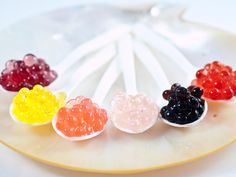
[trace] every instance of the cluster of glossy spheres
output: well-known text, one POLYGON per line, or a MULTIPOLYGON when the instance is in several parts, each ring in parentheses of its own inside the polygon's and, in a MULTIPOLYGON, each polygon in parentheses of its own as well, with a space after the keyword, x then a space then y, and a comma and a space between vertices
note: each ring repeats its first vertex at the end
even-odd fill
POLYGON ((161 114, 163 118, 172 123, 181 124, 187 124, 192 123, 198 120, 201 116, 204 111, 205 107, 204 106, 205 102, 201 97, 203 93, 203 90, 198 87, 192 86, 186 89, 178 84, 173 84, 171 88, 171 90, 167 90, 163 92, 163 97, 164 99, 168 100, 168 105, 163 107, 161 110, 161 114))
POLYGON ((78 97, 70 100, 66 103, 66 105, 59 109, 59 110, 56 116, 56 120, 54 128, 58 131, 64 136, 69 137, 78 137, 89 136, 100 132, 104 129, 107 122, 108 118, 107 114, 105 110, 100 108, 97 104, 93 103, 91 99, 81 96, 78 97))
POLYGON ((45 88, 40 85, 36 85, 30 90, 27 88, 22 88, 18 93, 13 99, 11 109, 12 116, 14 117, 16 121, 21 122, 26 124, 37 125, 44 124, 52 121, 52 120, 59 109, 60 107, 64 105, 65 101, 65 99, 61 94, 55 95, 51 92, 45 88))
POLYGON ((232 67, 223 64, 217 61, 215 61, 210 64, 206 64, 204 68, 197 71, 195 80, 193 80, 192 84, 200 87, 205 90, 204 91, 204 97, 213 100, 228 100, 233 98, 236 94, 236 71, 233 71, 232 67))
POLYGON ((22 60, 11 60, 7 61, 5 65, 5 69, 1 72, 0 80, 0 84, 5 90, 17 92, 18 91, 22 88, 25 87, 29 89, 32 89, 35 85, 39 84, 42 86, 47 86, 53 82, 57 77, 57 75, 55 71, 50 69, 49 65, 42 59, 38 58, 34 55, 32 54, 28 54, 24 56, 22 60))

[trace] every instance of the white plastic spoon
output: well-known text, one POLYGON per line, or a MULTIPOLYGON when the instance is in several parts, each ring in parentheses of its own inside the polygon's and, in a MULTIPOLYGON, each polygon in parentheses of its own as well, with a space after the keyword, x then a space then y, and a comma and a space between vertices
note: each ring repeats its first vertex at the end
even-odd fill
POLYGON ((157 119, 159 110, 155 103, 154 103, 148 98, 142 94, 137 94, 136 81, 135 69, 134 58, 133 50, 132 37, 128 34, 118 41, 119 61, 123 75, 124 82, 125 84, 125 88, 127 93, 119 93, 113 98, 111 106, 111 119, 115 127, 124 132, 129 133, 135 134, 144 132, 154 125, 157 119))
MULTIPOLYGON (((135 48, 134 50, 138 58, 144 65, 148 70, 162 91, 166 90, 166 89, 171 87, 168 80, 167 79, 161 65, 158 63, 155 57, 147 46, 146 46, 140 42, 135 42, 135 48)), ((165 123, 175 127, 190 127, 197 124, 204 119, 208 110, 208 105, 206 101, 205 102, 204 107, 204 111, 200 117, 195 121, 191 123, 185 124, 178 124, 170 122, 163 118, 161 118, 163 121, 165 123)), ((158 98, 158 105, 163 106, 166 104, 165 102, 161 101, 160 102, 158 98)))
MULTIPOLYGON (((117 64, 117 59, 113 59, 113 60, 105 72, 101 79, 95 92, 93 97, 92 98, 93 102, 101 106, 107 94, 114 83, 117 79, 121 72, 117 64)), ((57 134, 64 138, 65 139, 72 141, 80 141, 89 139, 99 135, 100 134, 105 130, 106 124, 101 131, 98 131, 88 135, 82 136, 75 136, 71 137, 67 136, 64 134, 59 130, 58 129, 56 125, 58 117, 57 119, 56 115, 52 122, 52 125, 57 134)))
POLYGON ((104 74, 101 79, 95 91, 93 98, 94 101, 99 103, 103 102, 100 100, 104 100, 112 85, 118 78, 121 73, 121 70, 119 66, 118 59, 117 57, 116 57, 109 66, 104 74))

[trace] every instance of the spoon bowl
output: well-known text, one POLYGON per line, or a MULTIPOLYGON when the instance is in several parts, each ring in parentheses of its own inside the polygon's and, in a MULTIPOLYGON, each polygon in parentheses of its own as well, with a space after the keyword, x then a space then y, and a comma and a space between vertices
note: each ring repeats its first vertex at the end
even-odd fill
POLYGON ((57 118, 56 115, 52 121, 52 126, 54 130, 58 135, 67 140, 72 141, 81 141, 90 139, 97 136, 103 132, 105 130, 106 126, 105 124, 104 128, 100 131, 96 132, 89 135, 83 136, 77 136, 69 137, 65 135, 59 130, 58 129, 56 125, 57 121, 57 118))
MULTIPOLYGON (((34 126, 40 126, 45 125, 51 123, 52 120, 44 121, 46 122, 34 123, 29 123, 22 121, 18 120, 14 114, 13 111, 13 102, 12 102, 9 107, 9 114, 10 116, 13 120, 14 121, 19 124, 29 125, 34 126)), ((66 93, 64 92, 59 92, 59 91, 55 93, 56 98, 60 105, 61 107, 64 103, 66 98, 66 93)))
POLYGON ((201 122, 206 116, 206 115, 208 111, 208 105, 206 101, 205 100, 204 107, 205 107, 204 111, 198 120, 195 121, 191 123, 185 124, 179 124, 173 123, 161 117, 160 118, 163 122, 171 126, 181 128, 185 128, 194 126, 201 122))

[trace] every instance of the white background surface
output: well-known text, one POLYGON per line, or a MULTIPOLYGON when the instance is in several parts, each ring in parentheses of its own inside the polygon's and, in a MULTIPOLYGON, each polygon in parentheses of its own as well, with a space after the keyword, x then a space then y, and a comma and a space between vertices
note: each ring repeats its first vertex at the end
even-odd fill
MULTIPOLYGON (((184 165, 163 170, 150 172, 144 174, 128 175, 123 176, 136 177, 146 176, 155 177, 159 176, 166 177, 207 177, 211 176, 218 177, 236 177, 236 144, 233 145, 215 154, 194 162, 184 165)), ((236 33, 236 22, 235 18, 236 14, 236 1, 232 0, 209 0, 206 2, 203 0, 194 1, 186 0, 168 0, 172 2, 180 2, 188 5, 188 8, 185 17, 192 20, 213 25, 214 26, 222 28, 231 32, 236 33)), ((34 161, 12 151, 0 144, 0 177, 32 177, 30 176, 39 177, 72 177, 89 176, 89 174, 85 173, 73 172, 45 165, 34 161)), ((50 10, 78 4, 105 2, 104 0, 60 0, 7 0, 9 1, 0 0, 0 30, 15 22, 30 16, 36 15, 50 10)), ((134 4, 150 2, 158 2, 160 1, 148 0, 125 0, 114 1, 110 0, 109 3, 114 3, 118 5, 134 4)), ((104 175, 100 174, 92 175, 90 176, 98 177, 107 177, 111 175, 104 175)))

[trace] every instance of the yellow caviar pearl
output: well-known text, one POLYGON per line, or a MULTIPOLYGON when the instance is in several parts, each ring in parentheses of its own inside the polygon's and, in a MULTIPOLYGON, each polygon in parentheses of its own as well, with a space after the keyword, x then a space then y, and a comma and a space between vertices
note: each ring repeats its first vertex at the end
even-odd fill
POLYGON ((33 87, 33 90, 37 91, 35 90, 40 91, 45 90, 43 89, 45 88, 40 85, 36 85, 33 87))
POLYGON ((23 94, 23 95, 28 93, 29 91, 29 89, 27 88, 22 88, 19 92, 19 94, 23 94))
POLYGON ((12 113, 17 120, 24 123, 29 124, 42 124, 51 121, 60 107, 64 106, 66 98, 60 95, 58 97, 55 95, 50 91, 43 87, 39 85, 35 85, 32 90, 30 90, 26 88, 22 88, 18 93, 13 99, 12 106, 12 113))

